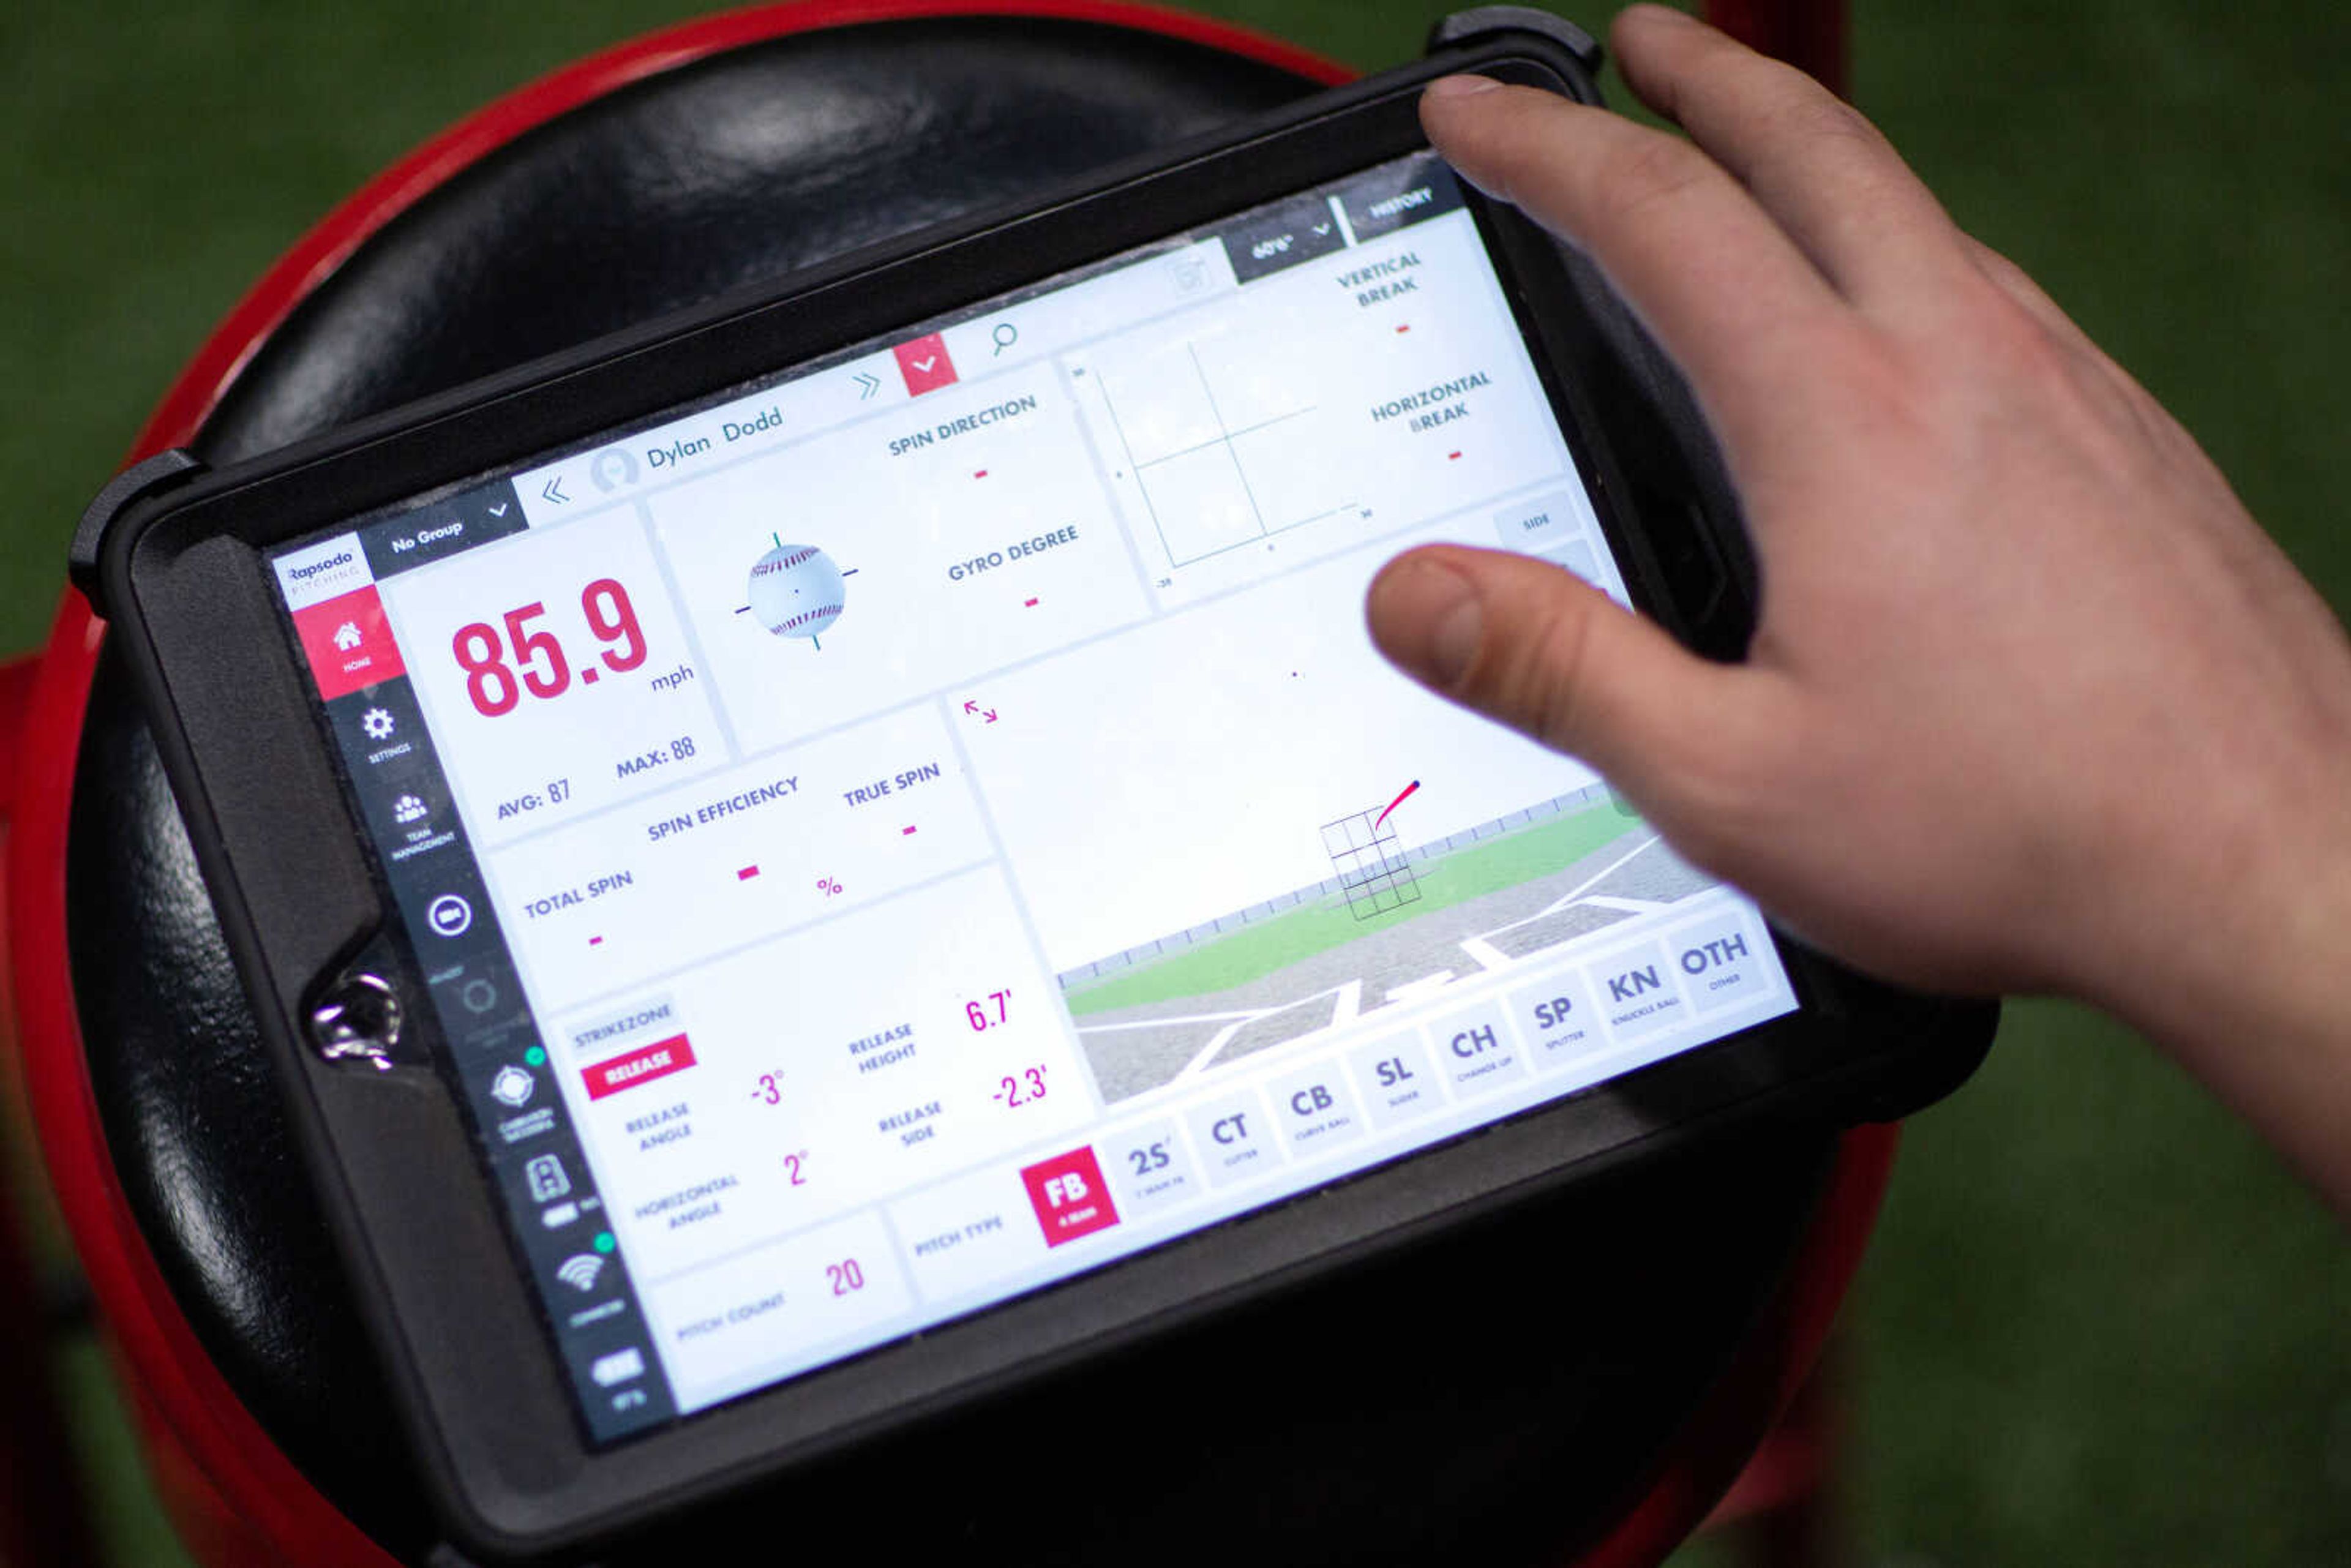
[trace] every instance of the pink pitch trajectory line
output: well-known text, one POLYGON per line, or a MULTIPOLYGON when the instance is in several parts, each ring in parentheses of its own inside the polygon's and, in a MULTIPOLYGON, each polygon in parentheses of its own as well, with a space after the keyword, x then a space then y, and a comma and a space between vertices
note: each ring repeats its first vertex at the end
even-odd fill
POLYGON ((1414 779, 1384 808, 1374 821, 1374 830, 1377 830, 1393 811, 1421 787, 1419 780, 1414 779))

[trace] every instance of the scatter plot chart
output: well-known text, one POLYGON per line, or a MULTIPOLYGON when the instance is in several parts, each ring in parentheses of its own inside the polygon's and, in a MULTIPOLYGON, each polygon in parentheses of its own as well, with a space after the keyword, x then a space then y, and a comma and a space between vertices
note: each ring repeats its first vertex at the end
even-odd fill
POLYGON ((1327 437, 1317 419, 1318 408, 1289 354, 1230 336, 1203 340, 1173 340, 1098 353, 1094 366, 1097 389, 1124 465, 1130 466, 1169 567, 1176 569, 1326 517, 1361 513, 1346 491, 1352 476, 1310 456, 1327 437))

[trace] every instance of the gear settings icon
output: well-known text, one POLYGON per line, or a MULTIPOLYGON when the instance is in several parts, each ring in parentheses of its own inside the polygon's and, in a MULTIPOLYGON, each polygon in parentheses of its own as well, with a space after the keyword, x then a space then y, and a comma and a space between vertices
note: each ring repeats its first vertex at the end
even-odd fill
POLYGON ((363 714, 360 721, 363 731, 371 739, 380 741, 389 738, 394 732, 395 723, 392 716, 382 707, 371 707, 363 714))

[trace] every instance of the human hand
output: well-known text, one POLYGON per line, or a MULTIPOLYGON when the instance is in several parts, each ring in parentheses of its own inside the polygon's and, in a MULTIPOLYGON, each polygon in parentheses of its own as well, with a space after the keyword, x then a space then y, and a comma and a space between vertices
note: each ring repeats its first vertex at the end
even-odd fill
POLYGON ((1761 621, 1746 664, 1710 665, 1560 570, 1520 556, 1439 546, 1400 557, 1372 585, 1369 626, 1388 656, 1437 690, 1591 762, 1692 862, 1749 891, 1791 930, 1886 977, 1949 989, 2063 991, 2104 1005, 2169 1046, 2263 1125, 2351 1208, 2351 648, 2328 608, 2267 539, 2191 438, 2013 266, 1961 233, 1866 120, 1807 78, 1675 12, 1642 5, 1620 16, 1612 39, 1626 80, 1687 142, 1541 92, 1458 78, 1431 88, 1422 115, 1433 142, 1465 176, 1584 248, 1689 378, 1742 498, 1761 568, 1761 621))

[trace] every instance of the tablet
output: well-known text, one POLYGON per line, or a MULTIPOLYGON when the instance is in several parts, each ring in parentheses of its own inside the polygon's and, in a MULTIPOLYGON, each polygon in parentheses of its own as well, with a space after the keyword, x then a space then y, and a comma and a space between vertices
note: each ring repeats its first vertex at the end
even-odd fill
MULTIPOLYGON (((1362 625, 1365 585, 1397 551, 1439 540, 1527 551, 1696 640, 1737 643, 1752 607, 1719 518, 1638 516, 1586 368, 1605 341, 1549 242, 1454 179, 1412 122, 1422 68, 1346 91, 1096 192, 935 238, 145 500, 106 530, 104 601, 133 647, 181 797, 429 1473, 469 1538, 510 1552, 565 1542, 1167 1324, 1755 1105, 1852 1116, 1988 1034, 1984 1012, 1886 992, 1780 940, 1751 902, 1690 867, 1588 768, 1435 698, 1384 664, 1362 625), (1664 562, 1714 560, 1701 593, 1664 562)), ((1525 44, 1484 66, 1587 96, 1565 58, 1525 44)))

